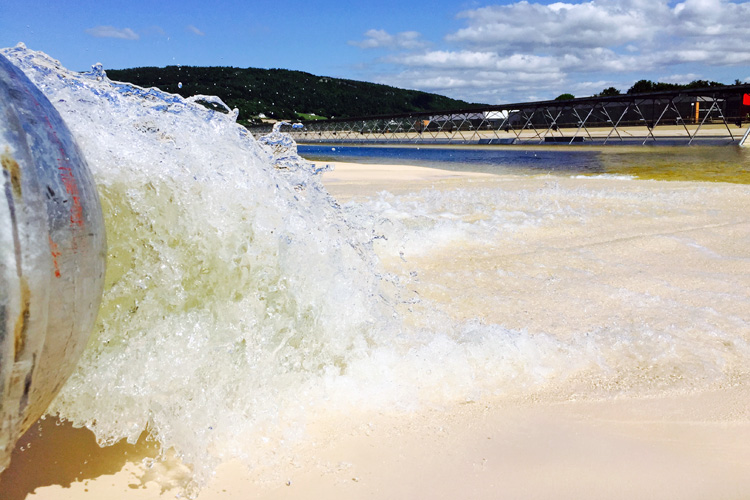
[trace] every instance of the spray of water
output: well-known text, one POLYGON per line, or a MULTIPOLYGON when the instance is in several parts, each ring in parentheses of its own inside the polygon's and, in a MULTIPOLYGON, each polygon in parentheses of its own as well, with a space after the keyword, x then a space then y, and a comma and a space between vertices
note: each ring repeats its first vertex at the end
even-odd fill
MULTIPOLYGON (((109 248, 105 289, 97 327, 80 365, 49 411, 93 430, 103 446, 124 438, 133 443, 146 427, 165 450, 171 448, 191 467, 197 484, 206 481, 219 463, 236 457, 251 465, 278 460, 281 447, 303 434, 305 418, 315 412, 356 408, 405 411, 424 405, 477 399, 489 394, 514 398, 562 387, 569 394, 586 386, 592 394, 617 393, 631 387, 673 387, 690 375, 692 380, 724 380, 747 355, 747 345, 726 331, 712 331, 712 341, 701 345, 698 332, 642 325, 604 324, 565 335, 506 328, 477 319, 458 321, 414 293, 409 270, 384 272, 381 259, 418 259, 423 253, 457 245, 513 244, 513 234, 528 227, 546 229, 562 222, 575 225, 596 214, 575 205, 591 193, 571 192, 551 186, 542 191, 510 193, 494 189, 466 196, 459 192, 433 192, 397 197, 385 194, 368 202, 339 206, 322 187, 316 167, 297 156, 294 143, 278 129, 258 142, 235 121, 236 113, 206 109, 198 101, 222 102, 202 95, 192 99, 110 81, 99 64, 86 74, 71 73, 47 55, 18 46, 2 52, 31 78, 56 106, 76 137, 92 169, 103 205, 109 248)), ((598 193, 621 206, 622 197, 598 193)))

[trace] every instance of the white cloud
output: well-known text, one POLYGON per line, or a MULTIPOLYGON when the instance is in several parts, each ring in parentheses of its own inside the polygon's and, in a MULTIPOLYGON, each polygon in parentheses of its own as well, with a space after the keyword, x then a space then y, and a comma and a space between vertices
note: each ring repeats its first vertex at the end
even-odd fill
POLYGON ((557 3, 545 5, 523 1, 511 4, 485 7, 460 13, 459 18, 466 19, 469 26, 446 36, 446 41, 480 50, 489 50, 499 53, 583 54, 584 59, 587 51, 605 49, 616 53, 629 52, 635 54, 667 54, 667 57, 647 57, 643 60, 661 64, 693 62, 720 64, 750 64, 750 51, 744 48, 750 9, 750 2, 736 3, 725 0, 687 0, 670 8, 668 0, 592 0, 579 3, 557 3))
POLYGON ((731 74, 726 68, 737 68, 746 74, 750 61, 750 47, 747 43, 747 21, 750 17, 750 0, 685 0, 678 3, 674 0, 570 0, 546 4, 523 0, 505 5, 497 4, 460 12, 457 17, 465 26, 444 35, 440 48, 430 50, 417 32, 405 32, 394 35, 382 30, 369 30, 362 42, 349 42, 361 48, 389 48, 396 52, 378 61, 390 73, 381 72, 379 79, 384 83, 439 92, 454 96, 501 96, 517 100, 533 94, 551 98, 563 91, 584 95, 596 93, 609 86, 628 90, 622 83, 644 78, 653 79, 666 74, 665 80, 679 82, 697 79, 721 80, 716 73, 731 74), (501 91, 483 90, 498 87, 501 91), (606 85, 596 89, 598 83, 606 85))
POLYGON ((137 40, 141 37, 130 28, 119 29, 108 25, 102 25, 91 28, 85 30, 86 33, 97 38, 113 38, 131 40, 137 40))
POLYGON ((614 2, 602 0, 583 3, 559 3, 545 5, 523 1, 507 5, 490 6, 460 13, 459 18, 467 19, 468 26, 446 36, 447 41, 456 43, 507 51, 512 50, 530 51, 542 49, 558 52, 566 49, 598 47, 604 42, 610 47, 640 41, 653 35, 650 18, 657 16, 662 9, 659 1, 650 2, 648 9, 628 10, 622 6, 630 2, 614 2))
POLYGON ((676 22, 674 26, 676 32, 684 36, 694 36, 701 37, 723 35, 727 35, 731 32, 746 31, 746 23, 747 17, 750 13, 750 6, 746 3, 731 3, 725 0, 686 0, 685 2, 677 4, 672 11, 673 17, 676 22))
POLYGON ((437 93, 473 102, 507 102, 528 100, 532 94, 556 93, 566 75, 552 67, 537 71, 485 70, 470 69, 446 71, 442 68, 420 68, 407 69, 397 74, 380 75, 376 80, 386 84, 437 93))
POLYGON ((376 48, 401 49, 411 50, 424 48, 426 44, 420 40, 421 34, 415 31, 407 31, 395 34, 391 34, 383 30, 370 29, 365 34, 365 39, 361 41, 350 41, 349 44, 365 49, 376 48))
POLYGON ((694 73, 688 73, 686 74, 674 74, 666 76, 659 77, 657 81, 661 81, 673 83, 684 84, 689 83, 696 80, 701 79, 701 75, 694 73))
POLYGON ((203 36, 206 34, 194 25, 189 25, 185 28, 191 33, 199 36, 203 36))
POLYGON ((627 70, 631 65, 636 63, 636 58, 629 56, 620 56, 611 51, 604 49, 592 49, 578 54, 569 54, 558 56, 515 53, 505 56, 490 51, 476 52, 466 50, 453 52, 449 51, 429 51, 424 53, 395 55, 385 59, 385 61, 404 66, 450 70, 497 71, 510 72, 540 73, 559 72, 578 72, 601 71, 619 72, 627 70))

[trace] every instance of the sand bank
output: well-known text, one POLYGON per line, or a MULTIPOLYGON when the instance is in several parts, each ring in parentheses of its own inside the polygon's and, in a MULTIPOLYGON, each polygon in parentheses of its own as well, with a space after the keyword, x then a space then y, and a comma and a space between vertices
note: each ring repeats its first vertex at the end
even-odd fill
POLYGON ((406 165, 389 165, 336 162, 333 170, 323 173, 323 180, 329 192, 340 201, 346 201, 357 196, 368 196, 383 190, 395 193, 401 193, 416 189, 433 188, 447 189, 465 182, 471 182, 482 179, 488 181, 497 177, 486 173, 453 171, 406 165))
MULTIPOLYGON (((224 499, 381 498, 477 498, 593 498, 745 498, 750 490, 750 386, 741 380, 692 392, 600 398, 546 395, 518 401, 492 398, 444 407, 432 407, 409 413, 320 414, 309 424, 308 435, 279 466, 247 472, 239 463, 226 463, 199 496, 200 500, 224 499)), ((19 446, 32 442, 31 449, 18 455, 0 483, 3 499, 16 500, 33 491, 32 500, 96 498, 149 499, 174 497, 170 489, 185 472, 178 465, 154 467, 147 475, 141 465, 128 461, 153 452, 144 446, 98 449, 87 431, 58 426, 48 419, 40 437, 22 439, 19 446)), ((716 194, 726 198, 704 217, 682 214, 679 207, 657 220, 594 225, 599 229, 570 235, 601 258, 624 259, 629 270, 626 276, 613 269, 609 278, 648 281, 680 270, 659 247, 668 235, 690 235, 704 247, 737 254, 736 281, 729 286, 750 287, 750 256, 744 243, 750 231, 746 210, 750 197, 747 187, 735 186, 716 194), (665 256, 643 262, 641 255, 665 256)), ((425 282, 438 282, 446 270, 462 278, 445 281, 445 297, 425 285, 423 290, 452 314, 480 314, 517 328, 534 320, 518 304, 530 304, 535 300, 561 304, 534 327, 553 330, 591 317, 564 309, 585 286, 574 290, 538 284, 498 280, 494 292, 508 298, 493 309, 484 304, 451 304, 449 298, 458 294, 450 288, 492 285, 470 279, 470 270, 489 266, 470 261, 479 255, 469 252, 431 260, 432 268, 421 269, 425 282)), ((423 189, 470 188, 502 184, 510 189, 536 190, 551 182, 547 177, 496 177, 486 174, 467 174, 415 167, 338 164, 323 177, 332 194, 342 202, 381 191, 402 192, 423 189)), ((559 178, 551 181, 570 188, 582 183, 601 189, 631 190, 641 196, 659 190, 652 181, 622 181, 604 178, 584 180, 559 178)), ((537 235, 547 252, 536 257, 560 274, 573 256, 573 246, 541 231, 537 235)), ((518 266, 531 266, 522 259, 523 248, 506 248, 483 258, 495 261, 514 254, 518 266)), ((748 319, 745 311, 732 311, 729 303, 715 305, 718 311, 748 319)), ((697 254, 686 264, 693 268, 712 265, 697 254)), ((612 222, 611 216, 603 211, 602 221, 612 222)), ((677 284, 690 282, 687 274, 677 284)))

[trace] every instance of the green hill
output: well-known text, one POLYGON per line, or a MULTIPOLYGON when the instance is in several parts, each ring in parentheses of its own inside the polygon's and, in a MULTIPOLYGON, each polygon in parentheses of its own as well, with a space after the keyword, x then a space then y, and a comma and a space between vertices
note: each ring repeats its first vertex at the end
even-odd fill
POLYGON ((164 68, 148 67, 107 71, 108 78, 114 80, 132 83, 142 87, 157 87, 162 90, 187 97, 200 94, 218 96, 231 108, 239 108, 239 121, 244 124, 255 122, 260 114, 276 119, 299 120, 318 118, 343 118, 361 116, 396 114, 412 112, 456 109, 473 106, 469 103, 434 94, 351 80, 316 76, 305 72, 277 69, 218 67, 168 66, 164 68))

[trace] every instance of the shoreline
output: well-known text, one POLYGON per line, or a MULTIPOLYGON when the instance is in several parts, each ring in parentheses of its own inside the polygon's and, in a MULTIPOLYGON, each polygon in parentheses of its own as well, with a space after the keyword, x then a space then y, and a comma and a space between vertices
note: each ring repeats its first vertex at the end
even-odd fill
MULTIPOLYGON (((357 498, 464 498, 483 499, 506 498, 542 499, 621 498, 740 499, 750 490, 750 386, 726 383, 694 391, 676 391, 654 395, 566 398, 529 396, 521 401, 489 396, 474 402, 460 402, 408 412, 382 411, 371 413, 352 412, 313 415, 304 439, 285 454, 285 459, 271 467, 248 471, 234 460, 219 467, 216 476, 196 498, 203 500, 328 498, 333 500, 357 498)), ((147 500, 174 498, 173 486, 186 474, 179 464, 158 465, 149 471, 134 461, 155 452, 145 444, 97 448, 88 430, 72 428, 47 419, 40 439, 19 441, 19 447, 32 443, 28 460, 15 461, 14 475, 22 476, 30 500, 98 499, 147 500), (66 477, 48 475, 67 460, 76 466, 65 470, 66 477)), ((503 185, 516 189, 539 189, 548 179, 441 170, 423 167, 332 162, 336 169, 323 174, 323 182, 338 202, 372 196, 382 190, 397 193, 426 189, 448 189, 503 185)), ((638 189, 643 181, 585 178, 560 180, 563 187, 586 185, 604 189, 638 189)), ((623 227, 602 232, 596 245, 616 249, 623 227)), ((527 321, 520 311, 513 317, 512 303, 496 313, 513 326, 527 321)), ((645 228, 630 228, 629 240, 636 237, 648 242, 645 228)), ((518 291, 522 298, 542 293, 533 289, 518 291)), ((689 221, 696 232, 706 224, 706 220, 689 221)), ((731 231, 712 236, 720 241, 732 235, 731 231)), ((735 193, 747 193, 745 187, 735 186, 735 193)), ((654 187, 643 184, 646 195, 654 187)), ((7 480, 3 474, 0 489, 7 480)))

